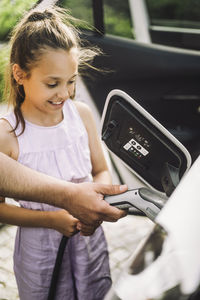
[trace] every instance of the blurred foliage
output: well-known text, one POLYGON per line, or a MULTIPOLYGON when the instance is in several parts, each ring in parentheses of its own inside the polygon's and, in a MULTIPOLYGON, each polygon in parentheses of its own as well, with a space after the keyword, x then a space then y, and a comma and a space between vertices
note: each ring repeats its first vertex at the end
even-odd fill
POLYGON ((4 80, 4 76, 5 68, 8 62, 9 58, 9 48, 8 44, 1 44, 0 49, 0 67, 1 65, 0 70, 0 102, 4 101, 3 100, 3 96, 4 84, 5 83, 4 80))
POLYGON ((24 12, 32 7, 35 2, 36 4, 36 0, 1 0, 0 3, 0 40, 2 41, 8 39, 8 36, 11 30, 20 18, 24 12))
POLYGON ((93 25, 93 13, 92 9, 91 0, 61 0, 57 3, 59 3, 59 6, 63 7, 69 10, 70 14, 74 17, 83 21, 85 21, 85 24, 81 22, 80 27, 86 29, 90 26, 93 25))
POLYGON ((104 9, 105 21, 106 33, 120 36, 124 37, 133 38, 131 19, 130 15, 129 6, 128 0, 121 1, 111 0, 104 0, 104 9))
POLYGON ((32 7, 36 2, 36 0, 0 0, 0 67, 0 102, 4 101, 3 100, 4 78, 5 67, 8 61, 9 55, 9 47, 6 43, 9 38, 9 34, 13 28, 24 12, 32 7))

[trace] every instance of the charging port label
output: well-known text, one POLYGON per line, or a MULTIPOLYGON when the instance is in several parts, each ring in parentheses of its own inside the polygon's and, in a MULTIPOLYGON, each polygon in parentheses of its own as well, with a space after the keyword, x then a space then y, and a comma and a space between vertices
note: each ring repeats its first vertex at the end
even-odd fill
POLYGON ((136 156, 139 158, 142 158, 140 157, 144 156, 148 155, 149 151, 148 151, 140 144, 134 139, 133 138, 127 142, 123 147, 126 151, 132 152, 136 156))

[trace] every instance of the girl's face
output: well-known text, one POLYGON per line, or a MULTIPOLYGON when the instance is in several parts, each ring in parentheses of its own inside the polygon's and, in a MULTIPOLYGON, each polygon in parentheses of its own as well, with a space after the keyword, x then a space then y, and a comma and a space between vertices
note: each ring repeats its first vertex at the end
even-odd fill
POLYGON ((22 105, 22 110, 26 119, 31 121, 36 119, 46 121, 51 123, 51 119, 55 122, 60 122, 62 118, 62 109, 64 102, 74 94, 76 77, 78 70, 78 52, 76 48, 72 48, 69 52, 61 49, 50 49, 45 51, 42 55, 36 66, 31 69, 30 76, 24 76, 21 82, 23 84, 25 95, 25 99, 22 105))

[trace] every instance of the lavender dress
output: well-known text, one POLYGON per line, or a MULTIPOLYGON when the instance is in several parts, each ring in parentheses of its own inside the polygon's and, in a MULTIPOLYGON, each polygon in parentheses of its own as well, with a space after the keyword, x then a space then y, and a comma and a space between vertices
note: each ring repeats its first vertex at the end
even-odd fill
MULTIPOLYGON (((38 126, 27 121, 24 133, 18 137, 19 149, 19 156, 18 161, 24 165, 43 173, 75 183, 91 181, 91 166, 90 155, 87 132, 72 100, 67 100, 63 109, 63 113, 64 117, 61 123, 55 126, 47 127, 38 126)), ((56 300, 98 300, 103 299, 111 284, 107 246, 102 228, 100 226, 91 237, 84 237, 78 234, 69 239, 64 255, 57 289, 56 300)), ((46 300, 57 252, 62 235, 58 232, 54 230, 41 228, 29 228, 19 227, 17 232, 15 245, 14 258, 14 268, 19 292, 20 300, 46 300)), ((35 210, 48 211, 59 210, 51 205, 29 202, 19 200, 19 204, 23 207, 35 210)), ((12 113, 5 117, 14 128, 15 123, 15 115, 12 113)), ((20 133, 20 128, 16 130, 16 134, 20 133)))

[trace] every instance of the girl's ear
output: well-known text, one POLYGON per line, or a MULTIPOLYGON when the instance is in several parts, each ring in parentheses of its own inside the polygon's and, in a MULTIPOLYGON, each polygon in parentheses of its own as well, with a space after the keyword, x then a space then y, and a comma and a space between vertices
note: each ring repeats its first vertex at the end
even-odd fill
POLYGON ((23 85, 24 80, 26 76, 26 73, 22 70, 18 64, 14 64, 12 69, 13 75, 16 81, 19 85, 23 85))

